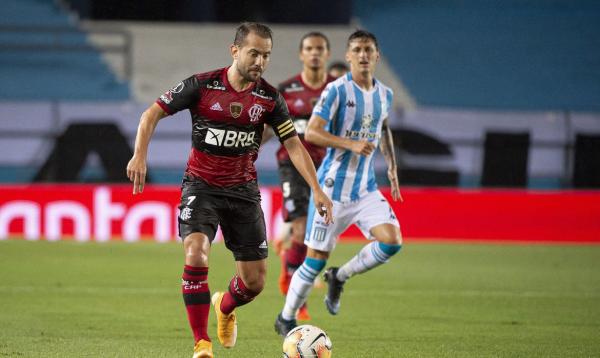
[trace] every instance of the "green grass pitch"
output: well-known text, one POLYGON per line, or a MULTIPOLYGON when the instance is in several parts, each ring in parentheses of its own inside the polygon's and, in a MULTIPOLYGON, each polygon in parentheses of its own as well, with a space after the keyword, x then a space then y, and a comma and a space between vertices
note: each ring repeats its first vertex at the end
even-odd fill
MULTIPOLYGON (((600 357, 600 246, 569 246, 415 243, 409 241, 392 262, 347 282, 339 316, 329 316, 322 302, 324 289, 314 289, 309 300, 312 323, 326 330, 332 339, 335 357, 600 357)), ((191 357, 193 344, 180 292, 183 251, 180 244, 120 243, 26 242, 19 240, 0 241, 0 357, 191 357)), ((209 326, 217 357, 281 357, 281 339, 273 330, 273 320, 284 303, 276 285, 280 259, 271 253, 267 287, 254 303, 238 309, 239 331, 237 347, 229 350, 221 348, 216 340, 214 313, 211 309, 209 326)), ((224 290, 233 272, 233 258, 221 243, 213 246, 209 278, 211 291, 224 290)), ((338 246, 328 264, 338 265, 353 255, 362 244, 343 244, 338 246)))

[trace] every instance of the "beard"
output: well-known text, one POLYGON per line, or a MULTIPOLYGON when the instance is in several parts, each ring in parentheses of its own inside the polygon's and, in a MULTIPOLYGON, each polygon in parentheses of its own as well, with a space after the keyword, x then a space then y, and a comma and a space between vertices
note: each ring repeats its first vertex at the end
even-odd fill
POLYGON ((255 82, 259 80, 261 76, 261 71, 259 70, 254 70, 259 74, 255 75, 250 73, 250 68, 246 69, 241 68, 238 63, 235 68, 245 81, 251 82, 255 82))

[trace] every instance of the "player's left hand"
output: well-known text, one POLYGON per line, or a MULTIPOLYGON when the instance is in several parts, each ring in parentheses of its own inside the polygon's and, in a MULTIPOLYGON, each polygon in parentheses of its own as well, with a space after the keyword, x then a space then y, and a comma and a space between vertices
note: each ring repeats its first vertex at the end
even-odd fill
POLYGON ((317 190, 313 190, 313 199, 317 210, 319 214, 325 219, 325 223, 328 224, 333 223, 334 218, 333 217, 333 203, 325 193, 319 188, 317 190))
POLYGON ((391 189, 392 198, 394 201, 398 201, 403 202, 403 200, 399 187, 399 182, 396 168, 391 168, 389 169, 388 170, 388 178, 390 183, 391 189))

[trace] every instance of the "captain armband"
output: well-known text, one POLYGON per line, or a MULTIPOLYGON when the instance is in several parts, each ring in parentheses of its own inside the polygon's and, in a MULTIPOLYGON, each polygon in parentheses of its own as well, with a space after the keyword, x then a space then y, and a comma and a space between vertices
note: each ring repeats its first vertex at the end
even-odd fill
POLYGON ((283 141, 288 138, 297 135, 294 125, 291 119, 288 119, 282 123, 275 126, 274 130, 277 136, 279 137, 280 141, 283 141))

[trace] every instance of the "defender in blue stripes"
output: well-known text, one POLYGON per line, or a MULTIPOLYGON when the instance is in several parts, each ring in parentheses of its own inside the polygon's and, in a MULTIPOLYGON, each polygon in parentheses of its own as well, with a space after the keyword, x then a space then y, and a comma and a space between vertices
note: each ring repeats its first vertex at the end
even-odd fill
POLYGON ((339 311, 341 294, 345 282, 354 275, 368 271, 386 262, 400 250, 402 241, 399 223, 390 205, 377 188, 373 166, 375 149, 379 146, 388 166, 388 173, 393 201, 402 200, 399 188, 395 155, 391 132, 387 124, 387 118, 392 107, 393 91, 374 77, 375 68, 380 56, 377 41, 374 35, 366 31, 359 30, 350 35, 347 44, 346 59, 350 64, 350 72, 329 84, 322 93, 319 101, 314 109, 305 134, 305 139, 310 142, 328 148, 325 157, 318 171, 319 186, 333 199, 335 222, 328 224, 309 206, 305 242, 308 248, 307 258, 292 278, 284 307, 275 322, 275 330, 283 336, 296 325, 295 318, 296 311, 305 301, 312 287, 315 277, 322 271, 339 235, 355 223, 370 241, 357 255, 340 267, 332 267, 326 270, 324 276, 329 286, 325 301, 328 311, 335 316, 339 311))

